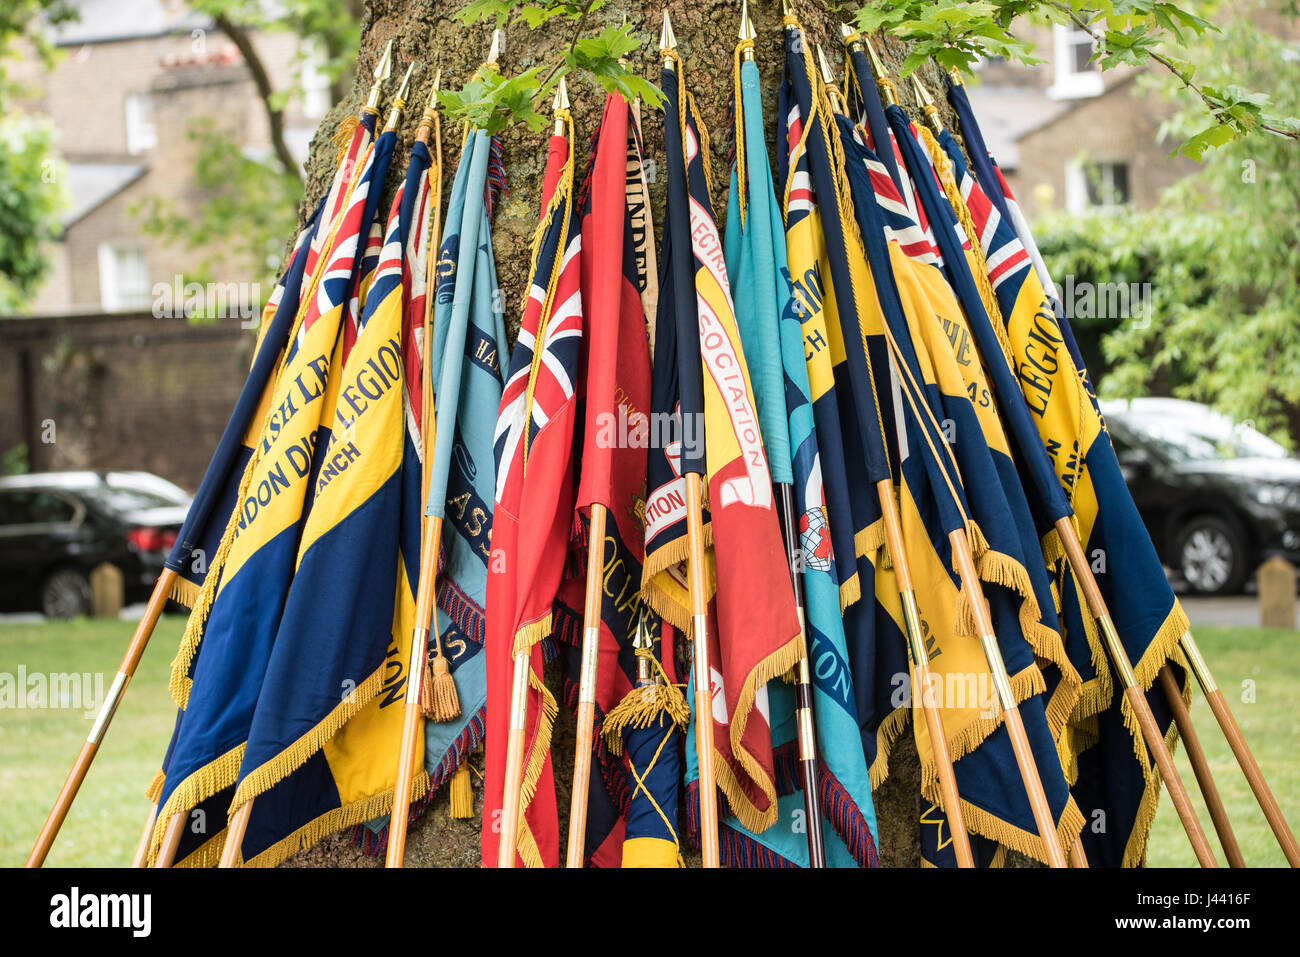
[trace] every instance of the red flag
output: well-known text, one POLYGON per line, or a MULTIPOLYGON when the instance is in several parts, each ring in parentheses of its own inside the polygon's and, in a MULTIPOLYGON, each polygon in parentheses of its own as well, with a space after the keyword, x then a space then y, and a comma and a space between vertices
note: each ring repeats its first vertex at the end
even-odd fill
POLYGON ((597 867, 621 865, 624 819, 630 787, 625 762, 610 752, 602 736, 604 716, 622 700, 637 678, 632 648, 641 609, 644 491, 651 375, 642 290, 652 279, 641 271, 646 257, 639 244, 651 237, 633 226, 634 211, 645 207, 637 192, 643 181, 638 129, 630 107, 621 96, 609 95, 606 102, 588 174, 580 196, 583 304, 589 319, 584 360, 585 420, 580 484, 577 495, 580 525, 573 565, 578 574, 563 585, 559 609, 578 624, 567 633, 573 640, 565 652, 572 665, 565 694, 577 705, 587 549, 592 506, 603 505, 608 510, 602 549, 603 578, 595 704, 593 771, 589 792, 585 860, 597 867))
POLYGON ((514 826, 500 820, 510 722, 511 675, 516 651, 531 650, 523 776, 517 838, 518 860, 528 867, 558 865, 558 824, 550 759, 550 741, 557 705, 542 679, 543 654, 540 642, 553 631, 552 607, 562 576, 573 517, 573 442, 577 401, 575 390, 583 333, 580 236, 573 210, 573 161, 567 137, 557 134, 550 142, 541 218, 535 239, 528 297, 501 402, 494 440, 497 481, 487 585, 487 744, 487 774, 481 847, 484 866, 496 866, 500 835, 514 826))

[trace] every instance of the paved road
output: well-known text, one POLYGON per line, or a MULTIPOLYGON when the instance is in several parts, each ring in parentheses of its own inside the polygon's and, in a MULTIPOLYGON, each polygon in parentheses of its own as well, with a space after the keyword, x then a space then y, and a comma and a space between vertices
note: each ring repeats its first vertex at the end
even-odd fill
POLYGON ((1260 625, 1258 597, 1254 595, 1246 595, 1222 597, 1207 597, 1182 595, 1180 598, 1192 624, 1211 626, 1256 626, 1260 625))

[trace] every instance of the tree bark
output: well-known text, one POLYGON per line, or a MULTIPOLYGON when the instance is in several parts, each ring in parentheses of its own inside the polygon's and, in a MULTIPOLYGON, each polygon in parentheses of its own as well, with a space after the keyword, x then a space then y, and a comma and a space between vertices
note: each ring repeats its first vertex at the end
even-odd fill
MULTIPOLYGON (((386 189, 390 197, 401 179, 415 130, 415 120, 439 68, 444 89, 461 85, 484 62, 490 43, 490 25, 466 26, 453 19, 463 0, 367 0, 354 89, 324 120, 312 143, 300 215, 306 215, 326 189, 335 167, 334 129, 345 116, 358 113, 369 90, 374 66, 390 38, 394 38, 394 76, 400 76, 413 58, 419 62, 386 189)), ((659 84, 658 39, 665 6, 671 16, 683 62, 686 86, 692 91, 711 136, 715 214, 725 219, 730 135, 728 129, 734 50, 738 33, 740 4, 734 0, 623 0, 590 14, 586 33, 628 20, 644 38, 644 45, 628 59, 639 74, 659 84)), ((493 241, 503 302, 520 303, 528 266, 525 250, 536 225, 549 130, 536 134, 516 127, 503 134, 503 156, 509 191, 495 214, 493 241)), ((910 733, 904 733, 892 751, 890 780, 874 795, 879 825, 876 837, 883 866, 919 866, 919 765, 910 733)), ((479 859, 479 820, 450 820, 445 793, 437 795, 408 835, 407 866, 477 866, 479 859)), ((750 15, 758 33, 754 52, 763 80, 769 150, 775 169, 776 96, 783 58, 780 0, 749 0, 750 15)), ((499 63, 506 75, 554 62, 571 40, 570 26, 559 21, 532 33, 519 27, 508 30, 499 63)), ((604 93, 590 77, 579 75, 568 77, 580 171, 586 160, 586 146, 603 110, 604 93)), ((843 59, 839 17, 812 0, 795 0, 794 5, 809 39, 822 45, 837 70, 843 59)), ((574 718, 562 707, 552 747, 563 845, 568 816, 574 718)), ((291 859, 285 866, 381 866, 382 859, 364 858, 342 833, 291 859)), ((662 114, 643 109, 644 139, 648 160, 662 155, 662 114)), ((458 158, 461 132, 444 122, 444 187, 448 189, 458 158)), ((900 64, 907 49, 900 42, 877 36, 873 41, 888 65, 900 64)), ((651 188, 657 228, 661 229, 667 178, 659 176, 651 188)), ((923 82, 934 92, 943 88, 937 67, 930 63, 922 72, 923 82)), ((476 811, 481 811, 481 753, 474 758, 476 811)), ((519 324, 518 309, 506 315, 512 337, 519 324)), ((909 112, 919 118, 920 111, 904 93, 909 112)), ((547 677, 558 696, 558 673, 547 677)), ((945 122, 956 127, 944 102, 945 122)))

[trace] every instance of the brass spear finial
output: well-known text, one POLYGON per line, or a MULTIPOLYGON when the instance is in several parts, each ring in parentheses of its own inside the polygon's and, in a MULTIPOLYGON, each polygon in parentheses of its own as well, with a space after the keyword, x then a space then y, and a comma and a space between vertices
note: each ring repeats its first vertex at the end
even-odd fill
POLYGON ((570 105, 567 93, 566 79, 562 75, 559 80, 553 100, 552 110, 556 115, 554 131, 554 135, 563 135, 565 131, 564 120, 560 113, 568 110, 570 105))
POLYGON ((748 5, 747 0, 743 0, 742 4, 741 19, 738 38, 744 46, 741 53, 742 58, 746 60, 754 60, 753 42, 756 38, 757 34, 748 12, 748 5))
POLYGON ((396 129, 406 105, 406 97, 409 91, 411 77, 417 61, 412 61, 405 74, 393 101, 384 130, 389 131, 396 129))
POLYGON ((841 22, 841 33, 844 44, 850 48, 861 45, 861 35, 855 28, 846 23, 841 22))
POLYGON ((441 71, 440 67, 436 73, 427 101, 416 132, 416 139, 421 142, 426 142, 431 131, 435 118, 438 94, 440 90, 441 71))
MULTIPOLYGON (((677 42, 671 24, 670 16, 666 8, 665 10, 663 24, 661 31, 660 44, 660 51, 676 50, 677 46, 677 42)), ((665 65, 671 67, 672 61, 665 57, 665 65)))
POLYGON ((862 39, 868 54, 876 78, 877 86, 882 96, 888 105, 898 105, 897 89, 889 78, 887 70, 876 53, 869 37, 864 34, 862 39))
POLYGON ((372 87, 366 103, 366 108, 378 114, 382 96, 383 84, 391 76, 392 68, 392 51, 395 38, 390 38, 373 72, 375 82, 372 87))
POLYGON ((933 99, 914 73, 911 78, 917 100, 921 106, 928 123, 937 135, 943 132, 944 128, 938 109, 933 99))
POLYGON ((490 49, 485 63, 493 65, 497 64, 499 57, 504 45, 504 29, 498 28, 493 31, 490 49))
POLYGON ((949 72, 949 75, 954 85, 960 86, 964 86, 964 80, 961 71, 956 67, 952 67, 949 72))
POLYGON ((795 17, 795 12, 793 6, 792 0, 782 0, 782 13, 784 17, 795 17))
POLYGON ((833 72, 825 55, 823 48, 818 43, 816 49, 821 78, 826 88, 833 109, 837 112, 843 112, 840 94, 833 72))
POLYGON ((822 79, 825 84, 829 86, 835 85, 835 80, 834 75, 828 62, 823 49, 820 44, 816 45, 817 56, 822 79))

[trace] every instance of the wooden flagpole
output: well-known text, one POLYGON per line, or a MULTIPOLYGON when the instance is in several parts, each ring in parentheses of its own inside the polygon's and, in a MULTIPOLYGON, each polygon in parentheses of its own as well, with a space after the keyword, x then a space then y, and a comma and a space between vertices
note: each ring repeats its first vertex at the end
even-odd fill
POLYGON ((125 653, 117 674, 90 730, 40 831, 25 866, 31 868, 42 866, 86 775, 149 641, 158 620, 167 603, 177 572, 165 567, 159 576, 145 610, 125 653))
POLYGON ((1132 665, 1118 635, 1103 597, 1086 559, 1071 517, 1063 517, 1055 523, 1070 565, 1084 592, 1090 612, 1096 620, 1114 670, 1123 687, 1123 692, 1140 727, 1148 748, 1158 768, 1199 863, 1204 867, 1218 866, 1166 744, 1135 675, 1132 665))
MULTIPOLYGON (((385 867, 400 868, 403 862, 409 815, 410 798, 416 767, 422 759, 417 747, 419 723, 424 716, 422 697, 430 631, 435 630, 436 574, 442 523, 441 517, 431 516, 423 519, 423 533, 416 607, 416 619, 408 668, 402 730, 385 862, 385 867)), ((436 261, 439 254, 442 171, 440 122, 436 107, 441 74, 438 70, 415 139, 426 143, 432 130, 435 136, 436 166, 430 186, 433 214, 426 250, 425 273, 426 277, 421 370, 422 480, 422 515, 427 506, 432 452, 436 433, 432 389, 432 327, 430 319, 435 295, 436 261)))
MULTIPOLYGON (((692 623, 691 632, 698 775, 700 838, 703 867, 716 869, 720 864, 718 804, 716 786, 712 696, 712 671, 709 660, 708 631, 707 559, 703 523, 703 476, 697 472, 688 472, 684 477, 685 482, 688 554, 687 559, 687 581, 692 623)), ((660 40, 663 69, 677 71, 676 41, 669 14, 666 9, 660 40)), ((677 117, 665 117, 665 122, 679 122, 677 117)), ((687 95, 685 89, 679 89, 679 98, 687 95)))
MULTIPOLYGON (((582 868, 584 863, 589 791, 592 762, 595 703, 602 615, 604 559, 608 507, 598 502, 591 505, 584 603, 584 626, 581 648, 573 781, 566 855, 566 868, 582 868)), ((570 107, 565 80, 561 76, 553 103, 554 111, 566 110, 570 107)), ((557 118, 553 135, 563 135, 565 131, 564 120, 557 118)))
POLYGON ((698 770, 700 837, 703 867, 716 868, 720 865, 718 809, 714 766, 712 683, 708 644, 708 625, 707 571, 702 514, 702 475, 692 472, 685 475, 688 534, 688 587, 692 612, 691 640, 693 653, 694 703, 696 718, 696 742, 698 770))
POLYGON ((594 714, 601 622, 605 534, 607 510, 603 504, 592 503, 589 534, 584 609, 584 627, 582 640, 574 767, 574 780, 571 797, 566 866, 572 868, 581 868, 584 862, 588 799, 592 759, 594 714))
MULTIPOLYGON (((184 811, 174 813, 169 820, 155 861, 154 868, 170 868, 174 862, 184 830, 187 815, 184 811)), ((251 808, 251 803, 244 806, 251 808)), ((229 845, 229 837, 226 844, 229 845)))
POLYGON ((1244 867, 1245 863, 1209 766, 1178 684, 1168 664, 1160 669, 1159 680, 1168 700, 1181 737, 1186 745, 1186 751, 1221 845, 1230 866, 1236 868, 1244 867))
MULTIPOLYGON (((527 696, 531 666, 531 647, 516 651, 514 656, 509 713, 509 723, 498 849, 498 868, 513 868, 516 858, 522 799, 522 784, 527 718, 527 696)), ((489 62, 494 62, 500 49, 503 30, 494 31, 489 62)), ((560 111, 562 99, 567 105, 562 79, 553 102, 553 110, 560 111)), ((592 581, 589 575, 584 613, 585 624, 591 600, 592 581)), ((590 550, 595 542, 594 528, 595 512, 593 507, 593 533, 589 539, 588 569, 593 561, 590 550)), ((565 129, 562 119, 557 116, 553 135, 562 135, 565 129)), ((573 852, 572 841, 565 858, 567 863, 573 852)), ((600 540, 603 549, 604 533, 603 513, 600 540)), ((588 756, 590 752, 590 722, 588 722, 588 756)), ((584 628, 584 656, 587 648, 586 632, 584 628)))
POLYGON ((143 868, 146 863, 159 808, 158 804, 155 802, 151 804, 147 819, 131 863, 131 868, 143 868))
POLYGON ((1065 856, 1029 743, 997 641, 989 609, 976 571, 968 538, 964 528, 950 532, 949 539, 957 571, 971 603, 979 638, 989 664, 995 688, 1003 714, 1003 718, 1049 864, 1053 867, 1062 868, 1066 866, 1065 856))
POLYGON ((942 801, 941 808, 947 818, 959 867, 970 868, 974 866, 968 831, 965 825, 951 756, 938 707, 931 692, 933 679, 928 664, 928 654, 921 631, 919 613, 892 482, 883 479, 877 486, 889 553, 897 581, 897 586, 903 609, 910 661, 913 673, 913 709, 923 712, 935 762, 942 801))
POLYGON ((1300 849, 1271 791, 1228 706, 1225 698, 1189 630, 1183 635, 1181 642, 1187 662, 1201 687, 1206 699, 1274 834, 1290 866, 1300 868, 1300 849))
MULTIPOLYGON (((231 868, 239 865, 242 841, 251 815, 254 799, 249 799, 239 806, 228 820, 227 831, 219 861, 218 868, 231 868)), ((383 132, 389 132, 395 129, 400 121, 405 105, 405 99, 416 62, 412 60, 396 93, 383 132)), ((164 839, 164 850, 172 827, 179 815, 174 815, 164 839)), ((411 680, 408 674, 408 695, 411 680)), ((159 861, 163 857, 160 850, 159 861)))

